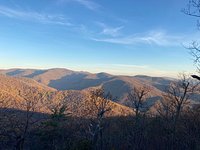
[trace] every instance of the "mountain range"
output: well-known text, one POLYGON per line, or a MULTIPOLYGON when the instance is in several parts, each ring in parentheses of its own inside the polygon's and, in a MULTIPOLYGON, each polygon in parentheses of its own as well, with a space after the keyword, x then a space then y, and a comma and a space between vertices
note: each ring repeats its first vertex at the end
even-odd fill
MULTIPOLYGON (((26 110, 27 104, 26 100, 31 101, 31 105, 35 105, 35 111, 46 113, 52 113, 49 111, 49 107, 54 106, 52 105, 59 106, 61 102, 67 104, 67 111, 75 116, 80 116, 84 114, 85 114, 86 117, 89 113, 90 104, 91 104, 89 96, 89 91, 85 90, 67 90, 59 91, 56 89, 47 86, 32 79, 21 77, 12 77, 5 75, 0 75, 0 108, 12 108, 22 110, 26 110)), ((127 107, 111 101, 109 101, 109 106, 111 107, 111 111, 108 113, 108 117, 111 113, 112 115, 113 116, 124 116, 134 113, 131 109, 127 107)))
MULTIPOLYGON (((86 103, 88 103, 89 98, 89 94, 92 89, 102 87, 107 94, 109 91, 112 96, 110 103, 113 108, 112 114, 117 115, 127 115, 133 113, 131 109, 129 108, 130 104, 127 95, 132 92, 134 88, 139 88, 144 86, 148 86, 150 88, 150 92, 148 93, 146 102, 145 103, 148 107, 153 109, 154 104, 161 99, 161 97, 166 91, 171 82, 175 81, 178 79, 171 78, 157 77, 153 77, 142 75, 130 76, 112 75, 104 72, 95 74, 87 72, 79 71, 73 71, 68 69, 58 68, 41 70, 35 69, 8 69, 0 70, 0 99, 12 99, 14 102, 29 98, 30 99, 36 96, 41 95, 45 93, 51 93, 51 99, 45 95, 45 99, 48 99, 53 102, 58 103, 58 97, 62 97, 59 101, 66 101, 70 107, 69 111, 77 115, 87 111, 86 103), (74 107, 80 108, 78 113, 73 110, 78 110, 74 107), (19 95, 19 91, 22 92, 19 95)), ((197 93, 193 98, 196 103, 200 97, 197 93)))
POLYGON ((134 87, 140 87, 144 85, 148 85, 151 89, 149 102, 153 102, 159 99, 159 98, 163 93, 171 82, 176 79, 157 77, 152 77, 140 75, 134 76, 118 76, 105 73, 101 73, 93 74, 88 72, 76 71, 69 70, 67 69, 56 68, 52 69, 43 70, 31 69, 16 69, 0 70, 0 74, 2 74, 13 77, 20 77, 29 78, 34 80, 42 84, 60 91, 67 90, 86 90, 92 87, 103 87, 106 92, 110 92, 113 97, 113 101, 121 104, 126 105, 126 101, 128 93, 132 91, 134 87))

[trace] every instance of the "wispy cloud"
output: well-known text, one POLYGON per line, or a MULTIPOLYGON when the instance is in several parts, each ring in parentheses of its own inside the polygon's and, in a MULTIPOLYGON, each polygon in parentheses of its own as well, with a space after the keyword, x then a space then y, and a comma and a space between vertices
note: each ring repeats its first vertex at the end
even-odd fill
POLYGON ((108 35, 114 37, 121 35, 120 34, 120 30, 124 28, 123 26, 115 27, 111 27, 101 22, 97 22, 97 23, 102 29, 101 33, 100 34, 108 35))
POLYGON ((86 8, 90 10, 95 11, 99 10, 99 9, 101 6, 97 3, 91 0, 58 0, 58 2, 64 4, 62 3, 70 2, 74 2, 85 7, 86 8))
POLYGON ((45 24, 52 24, 63 25, 70 26, 73 25, 69 22, 67 20, 63 15, 58 15, 46 14, 33 11, 15 10, 17 9, 9 8, 4 6, 0 6, 0 15, 7 16, 5 17, 20 19, 22 20, 33 21, 45 24))
POLYGON ((149 67, 146 65, 135 65, 121 64, 111 64, 111 66, 122 67, 128 68, 139 69, 144 69, 149 67))
POLYGON ((75 1, 82 5, 91 10, 96 10, 100 8, 100 5, 96 3, 91 0, 73 0, 75 1))
POLYGON ((167 46, 173 46, 180 45, 184 40, 184 36, 172 35, 165 33, 167 32, 159 31, 151 31, 151 32, 140 34, 131 35, 127 36, 111 38, 93 38, 94 41, 105 42, 119 44, 129 45, 140 44, 148 44, 152 45, 167 46))

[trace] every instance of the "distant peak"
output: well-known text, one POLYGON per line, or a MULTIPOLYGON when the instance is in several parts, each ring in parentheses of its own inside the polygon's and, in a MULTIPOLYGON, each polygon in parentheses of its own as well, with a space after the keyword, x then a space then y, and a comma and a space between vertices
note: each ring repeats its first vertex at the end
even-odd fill
POLYGON ((96 76, 101 77, 109 77, 113 75, 103 72, 101 72, 96 74, 98 75, 96 76))

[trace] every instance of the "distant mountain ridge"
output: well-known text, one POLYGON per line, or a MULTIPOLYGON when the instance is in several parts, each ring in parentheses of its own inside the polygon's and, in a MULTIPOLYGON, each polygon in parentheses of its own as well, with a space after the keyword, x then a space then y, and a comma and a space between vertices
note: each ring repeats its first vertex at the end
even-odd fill
MULTIPOLYGON (((12 88, 15 87, 20 89, 22 87, 16 87, 16 85, 27 85, 28 88, 24 88, 24 92, 25 90, 35 88, 38 92, 47 91, 53 92, 55 95, 60 94, 64 94, 64 97, 71 99, 69 103, 71 106, 74 102, 82 105, 83 99, 88 99, 87 96, 89 91, 94 88, 103 87, 106 93, 110 92, 113 98, 113 106, 117 107, 114 114, 121 114, 122 112, 126 114, 124 110, 130 111, 126 106, 130 107, 130 102, 127 96, 135 87, 138 88, 145 86, 148 86, 151 90, 148 94, 145 104, 150 110, 154 111, 154 106, 161 98, 166 91, 171 82, 177 81, 177 79, 170 78, 156 77, 145 76, 145 75, 128 76, 112 75, 104 72, 95 74, 87 72, 79 71, 74 71, 66 69, 55 68, 53 69, 42 70, 32 69, 16 69, 0 70, 0 99, 3 94, 3 98, 9 97, 14 98, 20 98, 12 92, 11 96, 9 91, 12 91, 12 88), (7 86, 9 86, 2 91, 2 89, 7 86), (6 97, 5 94, 5 89, 7 90, 6 97), (77 98, 79 101, 75 102, 77 98), (120 113, 117 112, 120 110, 120 113)), ((198 104, 200 95, 197 94, 192 97, 192 101, 198 104)))
POLYGON ((59 68, 56 68, 52 69, 43 70, 31 69, 16 69, 0 70, 0 74, 3 74, 8 76, 17 77, 21 77, 30 78, 40 83, 45 84, 45 85, 58 90, 86 90, 93 87, 102 87, 104 88, 106 92, 110 92, 113 96, 115 101, 121 104, 126 105, 126 102, 128 93, 132 91, 134 87, 140 87, 144 85, 148 85, 152 89, 150 95, 148 95, 152 98, 148 101, 154 101, 158 100, 172 80, 160 77, 139 76, 119 76, 113 75, 106 73, 101 73, 93 74, 88 72, 74 71, 66 69, 59 68))
POLYGON ((106 73, 102 72, 102 73, 93 74, 88 72, 78 71, 73 71, 68 69, 58 68, 55 68, 51 69, 44 70, 32 69, 14 69, 0 70, 0 74, 17 77, 24 77, 33 79, 39 82, 54 88, 58 90, 81 90, 90 87, 98 86, 107 81, 109 81, 115 78, 124 78, 132 80, 136 80, 154 85, 159 85, 157 84, 164 85, 169 85, 169 83, 176 79, 172 79, 161 77, 152 77, 143 75, 129 76, 121 76, 113 75, 106 73))

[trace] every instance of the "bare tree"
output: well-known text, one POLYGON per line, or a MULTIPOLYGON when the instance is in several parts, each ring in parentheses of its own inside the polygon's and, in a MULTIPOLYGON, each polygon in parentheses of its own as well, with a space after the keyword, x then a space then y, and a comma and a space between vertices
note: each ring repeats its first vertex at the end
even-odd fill
POLYGON ((174 125, 176 126, 177 123, 180 117, 183 110, 189 106, 190 102, 191 95, 194 93, 198 85, 194 82, 192 82, 191 78, 186 77, 186 75, 184 74, 182 74, 179 81, 175 82, 172 82, 171 85, 170 85, 166 95, 164 95, 165 98, 169 100, 169 102, 173 108, 174 114, 174 125))
POLYGON ((94 118, 95 120, 91 122, 89 129, 89 131, 92 136, 92 142, 95 148, 98 148, 96 147, 98 140, 99 137, 100 139, 100 149, 102 150, 103 148, 103 138, 102 136, 103 132, 102 133, 103 127, 103 119, 105 116, 106 112, 110 111, 111 109, 110 105, 110 101, 112 98, 110 94, 111 93, 106 94, 104 93, 104 89, 100 88, 98 89, 94 89, 96 90, 91 91, 90 95, 91 109, 95 114, 94 118))
POLYGON ((36 88, 33 88, 29 89, 16 91, 16 95, 12 97, 12 96, 5 95, 5 93, 0 93, 4 95, 0 95, 3 99, 1 102, 1 114, 0 118, 3 123, 1 126, 1 133, 3 133, 5 138, 6 136, 14 145, 14 149, 20 150, 24 149, 25 142, 28 136, 29 136, 29 132, 34 126, 41 119, 40 116, 35 116, 36 112, 39 112, 41 107, 42 107, 40 101, 43 97, 43 93, 38 92, 36 88))
POLYGON ((160 101, 157 103, 155 107, 157 112, 159 116, 163 118, 167 121, 167 120, 171 119, 171 118, 174 114, 174 107, 172 101, 171 103, 171 98, 168 97, 167 94, 164 94, 160 101))
POLYGON ((148 86, 144 86, 137 88, 135 87, 131 93, 129 93, 128 98, 129 99, 127 99, 130 104, 130 105, 133 109, 135 113, 136 121, 142 113, 143 115, 145 111, 146 113, 147 107, 145 105, 146 99, 147 99, 149 95, 148 95, 151 90, 152 89, 148 86))
MULTIPOLYGON (((182 12, 187 15, 198 18, 200 18, 200 0, 189 0, 188 4, 187 4, 186 8, 183 9, 182 12)), ((200 27, 199 20, 197 20, 197 26, 200 27)))
MULTIPOLYGON (((188 4, 187 4, 186 8, 183 9, 182 12, 187 15, 192 17, 197 18, 197 26, 199 30, 200 28, 200 20, 199 22, 200 14, 200 0, 189 0, 188 4)), ((194 41, 185 48, 188 48, 190 50, 192 57, 193 55, 194 60, 194 64, 196 64, 198 72, 199 70, 200 72, 200 45, 199 41, 195 40, 197 41, 194 41)), ((196 75, 192 75, 192 77, 198 80, 200 80, 200 77, 196 75)))
POLYGON ((142 144, 144 141, 145 123, 145 121, 144 116, 145 116, 148 109, 147 104, 147 99, 150 95, 149 94, 151 90, 151 89, 149 86, 143 85, 140 87, 134 87, 134 88, 128 95, 127 100, 127 104, 132 108, 135 113, 134 119, 135 118, 134 126, 134 130, 130 131, 129 135, 130 145, 133 145, 134 147, 134 149, 143 149, 143 145, 142 144))
MULTIPOLYGON (((191 54, 194 59, 194 63, 196 66, 198 71, 200 71, 200 45, 197 41, 193 41, 188 47, 185 47, 189 49, 191 54)), ((198 76, 196 75, 192 75, 192 77, 197 79, 200 80, 198 76)))
POLYGON ((157 110, 160 115, 168 122, 171 127, 171 137, 170 139, 171 143, 170 145, 172 149, 174 148, 175 140, 178 127, 182 114, 188 110, 190 107, 191 109, 191 97, 194 93, 198 86, 198 84, 184 74, 181 74, 179 80, 175 81, 170 84, 168 89, 166 92, 166 94, 163 94, 163 97, 159 104, 159 106, 157 110))
POLYGON ((38 112, 40 112, 40 110, 42 107, 41 103, 40 102, 43 98, 44 94, 42 93, 38 93, 36 89, 30 89, 28 92, 24 93, 20 91, 18 95, 22 98, 22 100, 16 103, 19 110, 23 110, 25 115, 23 118, 22 124, 20 125, 21 131, 17 136, 16 139, 16 144, 15 148, 18 150, 23 150, 24 148, 24 143, 27 137, 29 130, 35 123, 39 122, 39 120, 33 118, 35 113, 38 112))

